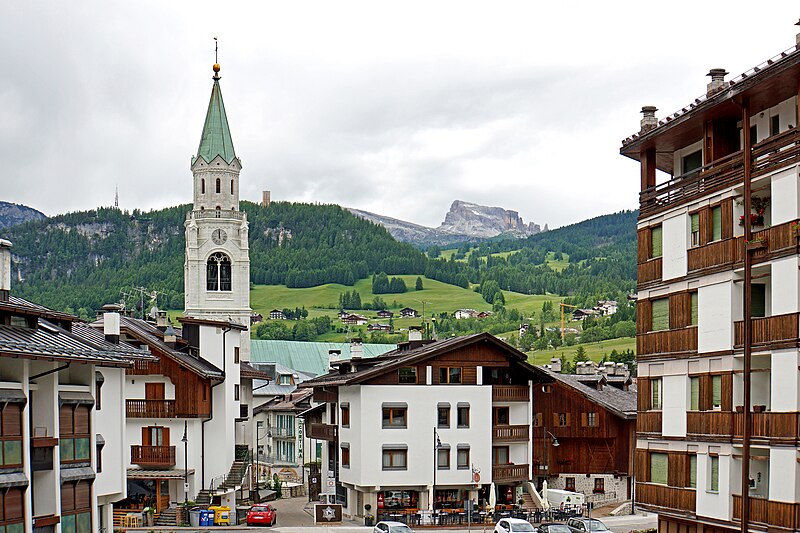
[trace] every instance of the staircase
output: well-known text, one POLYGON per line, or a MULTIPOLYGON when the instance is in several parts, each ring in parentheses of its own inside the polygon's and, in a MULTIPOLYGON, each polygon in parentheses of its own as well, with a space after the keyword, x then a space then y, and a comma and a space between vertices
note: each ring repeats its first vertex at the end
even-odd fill
POLYGON ((236 445, 235 455, 235 459, 229 471, 229 472, 220 488, 229 490, 241 485, 245 473, 250 462, 250 451, 247 445, 236 445))
POLYGON ((527 511, 532 511, 537 509, 537 507, 533 500, 532 496, 527 492, 523 491, 522 496, 523 501, 522 508, 527 511))
POLYGON ((211 492, 207 489, 202 489, 198 494, 195 500, 195 504, 199 506, 203 506, 204 507, 210 505, 211 501, 211 492))
POLYGON ((154 526, 177 526, 177 508, 173 507, 169 507, 161 512, 154 520, 154 526))

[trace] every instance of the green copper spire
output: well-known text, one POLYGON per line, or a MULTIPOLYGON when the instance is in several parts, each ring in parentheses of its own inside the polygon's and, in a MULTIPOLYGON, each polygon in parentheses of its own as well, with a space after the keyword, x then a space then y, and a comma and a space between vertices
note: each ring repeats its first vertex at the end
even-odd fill
POLYGON ((217 156, 221 156, 227 163, 231 163, 236 157, 219 84, 219 65, 215 63, 212 91, 197 156, 209 162, 217 156))

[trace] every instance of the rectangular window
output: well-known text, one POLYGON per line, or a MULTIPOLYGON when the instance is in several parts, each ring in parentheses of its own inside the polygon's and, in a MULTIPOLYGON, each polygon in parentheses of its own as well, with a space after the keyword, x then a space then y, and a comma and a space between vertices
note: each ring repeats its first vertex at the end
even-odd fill
POLYGON ((691 238, 690 242, 691 247, 695 247, 700 245, 700 240, 699 217, 699 213, 694 213, 690 215, 691 238))
POLYGON ((588 412, 590 413, 586 413, 586 425, 589 427, 596 427, 597 425, 597 413, 595 412, 588 412))
POLYGON ((722 236, 722 211, 721 206, 716 206, 711 209, 712 229, 712 233, 711 240, 716 241, 721 240, 722 236))
POLYGON ((240 386, 239 384, 235 384, 234 387, 234 401, 239 401, 240 397, 240 386))
POLYGON ((403 407, 383 407, 382 426, 384 428, 407 428, 407 408, 403 407))
POLYGON ((494 425, 509 425, 509 407, 495 407, 493 410, 493 419, 494 425))
POLYGON ((770 123, 770 136, 776 136, 780 131, 780 119, 779 115, 771 116, 770 123))
POLYGON ((22 466, 22 404, 16 403, 8 403, 0 409, 0 438, 0 466, 22 466))
POLYGON ((440 384, 461 384, 461 367, 440 367, 440 384))
POLYGON ((384 449, 382 456, 382 470, 407 470, 407 449, 384 449))
POLYGON ((691 310, 690 321, 690 325, 694 326, 698 325, 698 292, 691 292, 690 295, 690 302, 691 310))
POLYGON ((341 423, 342 427, 349 427, 350 425, 349 406, 343 405, 341 407, 341 423))
POLYGON ((493 456, 493 465, 500 465, 509 464, 509 446, 495 446, 492 448, 493 456))
POLYGON ((667 485, 668 457, 666 453, 650 453, 650 482, 667 485))
POLYGON ((651 228, 651 258, 657 258, 662 256, 663 252, 662 230, 662 226, 658 225, 651 228))
POLYGON ((450 406, 443 406, 439 405, 437 412, 437 424, 439 428, 449 428, 450 424, 449 416, 450 414, 450 406))
POLYGON ((565 490, 568 491, 575 492, 575 477, 566 477, 565 480, 565 490))
POLYGON ((713 409, 721 409, 721 400, 722 396, 721 385, 721 375, 715 375, 711 377, 712 391, 712 405, 713 409))
POLYGON ((696 488, 697 484, 697 455, 693 454, 689 456, 689 488, 696 488))
POLYGON ((235 364, 239 364, 240 362, 240 348, 238 347, 234 347, 234 362, 235 364))
POLYGON ((450 448, 441 448, 437 450, 437 468, 441 470, 450 468, 450 448))
POLYGON ((398 382, 401 384, 417 384, 417 371, 416 367, 401 367, 398 371, 398 382))
POLYGON ((757 143, 758 141, 758 129, 756 124, 750 126, 750 142, 751 146, 757 143))
POLYGON ((662 410, 662 378, 655 378, 651 380, 651 410, 662 410))
POLYGON ((660 331, 669 329, 669 298, 659 298, 651 301, 652 325, 652 331, 660 331))
POLYGON ((470 407, 467 405, 459 405, 457 408, 457 428, 468 428, 470 423, 469 415, 470 411, 470 407))
POLYGON ((65 404, 60 407, 59 416, 60 432, 59 439, 59 450, 61 462, 90 462, 90 406, 82 404, 77 405, 65 404))
POLYGON ((709 456, 710 462, 709 490, 715 492, 719 491, 719 456, 709 456))
POLYGON ((753 284, 751 294, 751 315, 753 318, 764 317, 766 316, 766 285, 762 284, 753 284))
POLYGON ((700 377, 689 377, 690 389, 690 400, 689 411, 699 411, 699 401, 700 377))
POLYGON ((459 445, 457 452, 457 469, 470 469, 470 462, 469 453, 470 451, 469 447, 466 447, 459 445))
POLYGON ((543 418, 543 414, 540 412, 534 414, 533 422, 533 426, 536 427, 541 427, 542 425, 543 418))
POLYGON ((702 150, 698 150, 687 155, 682 158, 682 170, 684 175, 691 172, 696 171, 702 167, 703 160, 702 159, 702 150))
POLYGON ((556 413, 556 424, 554 424, 558 427, 565 427, 569 426, 569 424, 570 418, 569 413, 556 413))
POLYGON ((594 486, 593 493, 596 493, 601 494, 605 492, 604 487, 604 479, 602 478, 595 478, 594 482, 594 486))
POLYGON ((350 452, 349 445, 343 443, 341 447, 341 466, 346 468, 350 468, 350 452))

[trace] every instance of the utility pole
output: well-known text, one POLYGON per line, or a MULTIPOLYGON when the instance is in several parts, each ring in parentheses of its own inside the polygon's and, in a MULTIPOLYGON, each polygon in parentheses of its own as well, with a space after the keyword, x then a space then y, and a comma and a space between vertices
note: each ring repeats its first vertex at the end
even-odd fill
POLYGON ((743 424, 742 477, 741 500, 742 504, 741 521, 741 533, 748 533, 750 520, 749 495, 750 460, 751 424, 751 383, 752 349, 752 254, 750 247, 750 242, 752 238, 751 209, 752 182, 751 184, 752 162, 750 120, 750 103, 748 98, 744 98, 742 105, 743 156, 744 200, 744 236, 745 244, 744 267, 744 313, 743 332, 744 336, 743 401, 743 424))

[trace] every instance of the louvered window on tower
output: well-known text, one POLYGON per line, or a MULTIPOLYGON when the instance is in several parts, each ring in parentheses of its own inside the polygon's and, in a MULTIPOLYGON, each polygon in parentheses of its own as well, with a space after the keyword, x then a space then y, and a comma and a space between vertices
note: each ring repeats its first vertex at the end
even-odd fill
POLYGON ((231 262, 228 256, 222 253, 218 252, 209 257, 207 264, 207 291, 231 291, 232 283, 231 262))

